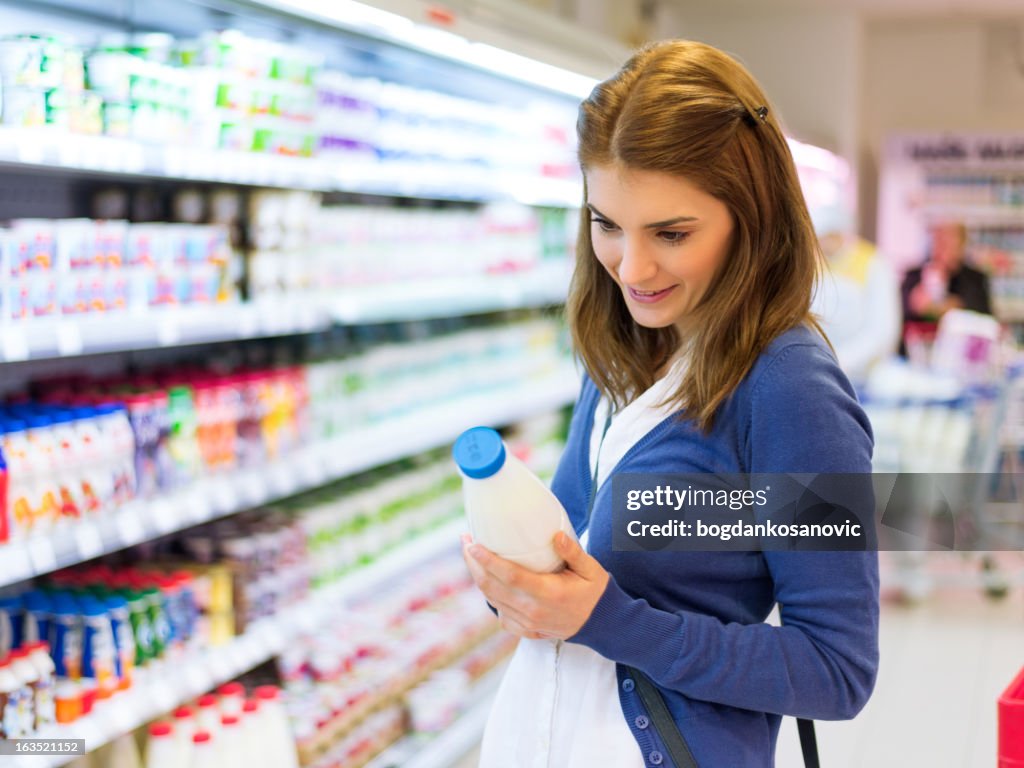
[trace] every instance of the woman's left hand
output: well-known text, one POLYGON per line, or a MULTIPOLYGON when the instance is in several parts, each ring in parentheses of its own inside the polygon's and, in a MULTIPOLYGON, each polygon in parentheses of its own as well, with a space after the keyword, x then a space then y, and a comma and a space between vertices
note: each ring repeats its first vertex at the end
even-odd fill
POLYGON ((502 558, 478 544, 471 544, 467 536, 463 538, 464 558, 474 580, 489 602, 498 612, 503 627, 514 634, 529 638, 567 639, 577 633, 590 616, 606 587, 610 576, 600 563, 586 552, 575 539, 560 532, 554 538, 555 551, 567 562, 567 567, 558 573, 539 574, 502 558))

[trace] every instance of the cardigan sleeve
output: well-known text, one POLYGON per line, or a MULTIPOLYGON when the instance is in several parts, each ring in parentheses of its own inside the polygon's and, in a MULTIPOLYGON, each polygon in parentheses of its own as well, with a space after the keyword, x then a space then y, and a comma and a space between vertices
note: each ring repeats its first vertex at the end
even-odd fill
MULTIPOLYGON (((876 552, 764 552, 776 596, 784 625, 726 623, 713 616, 686 610, 667 611, 654 608, 644 600, 630 596, 612 578, 587 622, 570 641, 584 643, 611 660, 640 669, 661 687, 678 691, 689 698, 752 710, 817 719, 851 719, 864 706, 874 686, 878 661, 878 577, 876 552)), ((752 473, 795 472, 826 472, 869 473, 872 442, 870 427, 846 379, 827 350, 816 344, 799 344, 782 349, 753 382, 743 431, 748 464, 752 473)))

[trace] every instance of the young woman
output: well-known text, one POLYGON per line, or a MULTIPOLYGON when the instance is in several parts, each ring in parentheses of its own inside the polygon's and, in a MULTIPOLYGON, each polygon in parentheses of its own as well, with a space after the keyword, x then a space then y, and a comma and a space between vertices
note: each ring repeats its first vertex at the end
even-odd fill
POLYGON ((625 552, 613 550, 611 475, 619 473, 870 473, 871 429, 809 308, 820 255, 787 143, 766 98, 750 74, 732 57, 701 43, 676 41, 653 44, 634 55, 616 75, 597 86, 578 112, 579 156, 585 179, 585 203, 568 309, 572 335, 586 373, 553 489, 574 522, 580 544, 559 534, 555 544, 569 566, 557 574, 533 574, 466 540, 464 554, 475 580, 507 630, 523 637, 500 689, 483 739, 483 768, 672 766, 671 734, 641 699, 643 679, 653 684, 697 765, 707 768, 772 766, 781 714, 820 719, 850 719, 863 707, 874 686, 877 663, 878 594, 877 557, 873 552, 625 552), (778 602, 783 626, 764 623, 778 602))

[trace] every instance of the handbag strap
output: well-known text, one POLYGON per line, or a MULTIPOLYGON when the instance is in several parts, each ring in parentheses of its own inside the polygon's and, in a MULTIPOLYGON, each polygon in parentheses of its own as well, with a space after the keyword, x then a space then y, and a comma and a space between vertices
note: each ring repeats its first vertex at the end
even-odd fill
MULTIPOLYGON (((634 667, 626 667, 626 671, 634 680, 639 695, 650 716, 651 721, 662 740, 676 768, 699 768, 680 729, 672 717, 660 692, 647 676, 634 667)), ((805 768, 820 768, 814 725, 812 720, 797 718, 797 725, 805 768)))
POLYGON ((699 768, 678 726, 673 719, 659 690, 645 675, 636 668, 626 667, 628 673, 634 680, 637 691, 650 717, 652 723, 666 748, 675 768, 699 768))
POLYGON ((800 742, 805 768, 820 768, 819 756, 818 754, 814 724, 812 720, 801 718, 797 718, 797 725, 800 742))

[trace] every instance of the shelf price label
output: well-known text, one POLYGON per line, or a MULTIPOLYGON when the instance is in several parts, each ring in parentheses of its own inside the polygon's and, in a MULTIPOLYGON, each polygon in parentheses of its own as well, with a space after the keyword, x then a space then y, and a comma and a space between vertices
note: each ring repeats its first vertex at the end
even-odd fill
POLYGON ((210 497, 204 485, 196 483, 184 495, 182 499, 183 508, 181 516, 196 523, 204 522, 210 519, 212 510, 210 497))
POLYGON ((140 514, 140 508, 137 503, 130 505, 118 514, 116 524, 118 535, 122 544, 126 546, 133 546, 146 538, 146 532, 140 514))
POLYGON ((194 663, 184 665, 183 676, 186 686, 186 696, 190 697, 209 689, 215 684, 208 671, 204 669, 202 665, 194 663))
POLYGON ((82 353, 84 346, 80 329, 75 323, 63 322, 58 324, 56 329, 57 341, 57 349, 60 356, 76 356, 82 353))
POLYGON ((81 522, 76 526, 75 533, 75 539, 79 555, 82 560, 90 560, 98 556, 104 552, 104 544, 99 530, 95 525, 90 522, 81 522))
POLYGON ((163 316, 158 324, 157 333, 157 341, 160 346, 172 346, 178 343, 181 339, 181 330, 179 320, 176 316, 170 315, 163 316))
POLYGON ((179 520, 180 496, 172 499, 162 498, 151 501, 149 512, 154 526, 162 535, 177 530, 179 520))
POLYGON ((1 327, 3 356, 6 361, 13 362, 23 361, 28 359, 30 355, 30 349, 27 335, 24 328, 13 326, 1 327))
POLYGON ((14 543, 0 547, 0 584, 12 584, 33 576, 33 568, 28 552, 22 543, 14 543))
POLYGON ((232 484, 228 478, 222 477, 213 479, 208 485, 211 502, 218 513, 226 513, 234 510, 239 506, 238 497, 232 484))
POLYGON ((30 539, 28 545, 29 554, 34 571, 38 574, 47 573, 57 569, 58 563, 55 550, 52 542, 49 538, 42 536, 37 536, 30 539))

